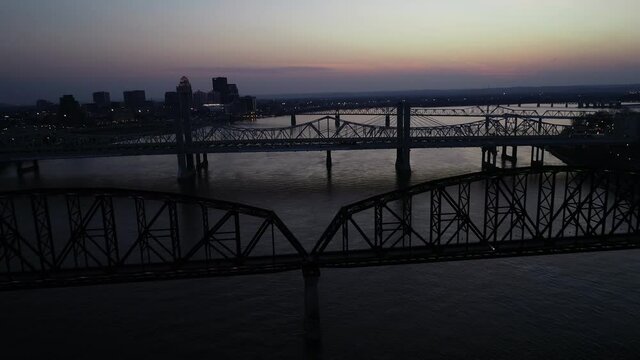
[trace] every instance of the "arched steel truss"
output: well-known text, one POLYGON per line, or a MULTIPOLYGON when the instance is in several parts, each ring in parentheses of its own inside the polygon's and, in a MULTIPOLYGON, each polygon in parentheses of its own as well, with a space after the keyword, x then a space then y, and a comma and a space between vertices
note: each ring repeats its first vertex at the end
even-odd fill
MULTIPOLYGON (((221 152, 298 151, 394 148, 398 146, 397 127, 356 123, 331 116, 325 116, 319 119, 294 126, 269 128, 226 126, 202 127, 192 131, 192 144, 183 151, 188 153, 221 152)), ((572 126, 543 121, 538 118, 518 116, 496 115, 485 119, 462 124, 419 127, 410 127, 409 147, 447 147, 497 145, 522 145, 541 146, 555 144, 617 144, 630 141, 615 136, 612 129, 581 129, 572 126)), ((51 158, 136 155, 173 154, 178 152, 175 134, 160 133, 156 134, 111 136, 93 136, 69 133, 54 133, 47 135, 0 137, 0 160, 30 160, 51 158)))
POLYGON ((640 247, 640 173, 594 170, 565 167, 515 169, 471 174, 429 182, 380 195, 342 207, 309 254, 273 211, 235 203, 164 193, 111 189, 39 189, 0 193, 0 289, 74 285, 283 271, 303 268, 363 266, 591 251, 640 247))
POLYGON ((434 181, 377 196, 343 207, 323 234, 311 253, 311 259, 320 266, 360 266, 412 262, 444 261, 490 257, 533 255, 636 247, 640 245, 640 174, 559 167, 528 168, 479 173, 434 181))
POLYGON ((306 255, 306 251, 277 215, 272 211, 236 203, 164 193, 107 189, 39 189, 0 193, 0 288, 47 286, 205 276, 281 271, 298 268, 306 255))

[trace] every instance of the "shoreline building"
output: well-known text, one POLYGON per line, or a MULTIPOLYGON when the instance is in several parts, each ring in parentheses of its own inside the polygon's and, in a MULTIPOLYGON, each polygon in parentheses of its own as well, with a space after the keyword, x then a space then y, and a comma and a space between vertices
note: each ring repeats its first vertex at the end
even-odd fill
POLYGON ((146 95, 144 90, 132 90, 130 91, 123 91, 123 95, 125 107, 134 110, 138 110, 146 107, 146 95))
POLYGON ((106 108, 111 106, 110 92, 100 91, 98 92, 94 92, 93 95, 93 102, 97 108, 106 108))

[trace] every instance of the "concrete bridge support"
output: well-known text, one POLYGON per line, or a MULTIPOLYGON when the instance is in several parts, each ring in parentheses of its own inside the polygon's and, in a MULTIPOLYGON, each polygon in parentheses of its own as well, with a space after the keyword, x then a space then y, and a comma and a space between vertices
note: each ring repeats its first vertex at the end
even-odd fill
POLYGON ((482 146, 482 171, 489 171, 493 170, 497 168, 497 150, 496 146, 482 146))
POLYGON ((391 117, 390 114, 386 114, 385 117, 385 127, 389 128, 390 126, 391 117))
POLYGON ((291 127, 296 126, 296 115, 297 114, 293 113, 291 115, 291 127))
POLYGON ((204 169, 208 169, 208 154, 206 153, 202 153, 202 160, 201 167, 204 169))
POLYGON ((38 160, 33 160, 30 166, 25 166, 24 162, 23 161, 19 161, 15 162, 16 171, 19 176, 21 176, 26 173, 31 172, 39 172, 39 165, 38 160))
POLYGON ((340 127, 341 120, 340 115, 341 114, 336 114, 335 117, 335 127, 336 129, 340 127))
POLYGON ((196 159, 196 170, 199 174, 201 172, 205 172, 208 168, 208 164, 207 153, 197 153, 196 155, 195 153, 196 159))
POLYGON ((407 103, 403 102, 398 105, 397 114, 397 148, 396 169, 399 174, 408 174, 411 172, 410 159, 410 147, 411 143, 410 132, 410 107, 407 103))
POLYGON ((190 83, 186 77, 183 77, 176 89, 179 99, 178 117, 176 125, 176 143, 178 150, 178 180, 186 180, 192 178, 195 174, 194 158, 193 154, 189 151, 192 147, 192 132, 190 115, 193 95, 190 83))
POLYGON ((517 146, 502 146, 502 153, 501 155, 502 161, 507 161, 511 162, 514 167, 517 163, 517 153, 518 149, 517 146), (509 148, 511 148, 511 152, 509 154, 509 148))
POLYGON ((304 280, 304 323, 305 337, 308 345, 315 347, 319 346, 321 342, 320 313, 319 308, 319 301, 318 284, 320 275, 320 271, 318 266, 314 264, 304 264, 302 268, 304 280))
POLYGON ((326 153, 326 166, 327 170, 330 170, 332 167, 332 155, 330 150, 327 150, 326 153))
POLYGON ((177 152, 178 172, 177 176, 179 180, 183 180, 187 179, 192 175, 189 171, 187 166, 184 141, 183 130, 179 119, 176 123, 176 140, 177 152))
POLYGON ((544 163, 545 149, 542 147, 533 146, 531 152, 531 167, 540 167, 544 166, 544 163))

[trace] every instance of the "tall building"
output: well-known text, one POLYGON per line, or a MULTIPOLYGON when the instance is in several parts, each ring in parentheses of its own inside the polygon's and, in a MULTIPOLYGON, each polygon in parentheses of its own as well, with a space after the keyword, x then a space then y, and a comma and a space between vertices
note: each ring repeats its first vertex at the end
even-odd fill
POLYGON ((215 94, 216 93, 212 90, 207 93, 207 104, 219 104, 220 102, 221 101, 216 101, 215 94))
POLYGON ((183 76, 180 81, 179 85, 176 87, 176 91, 179 97, 180 104, 192 105, 193 95, 192 88, 189 81, 187 77, 183 76))
POLYGON ((227 91, 228 85, 228 81, 226 77, 215 77, 217 78, 212 78, 212 89, 217 92, 224 93, 227 91))
POLYGON ((244 96, 240 98, 240 110, 241 114, 248 114, 255 113, 257 108, 257 106, 256 97, 250 96, 244 96))
POLYGON ((102 92, 94 92, 93 95, 93 101, 95 105, 99 108, 105 108, 111 106, 110 93, 108 92, 100 91, 102 92))
POLYGON ((36 108, 39 110, 48 110, 53 108, 54 104, 51 102, 46 100, 40 99, 36 101, 36 108))
POLYGON ((63 95, 60 99, 58 111, 57 115, 59 120, 67 123, 71 123, 81 121, 83 118, 81 108, 79 103, 75 99, 73 95, 63 95))
POLYGON ((200 107, 208 102, 208 94, 205 92, 199 90, 193 93, 193 106, 196 107, 200 107))
POLYGON ((146 96, 144 90, 134 90, 130 91, 124 91, 123 94, 124 99, 125 107, 134 110, 142 108, 146 106, 146 96))
POLYGON ((214 103, 224 104, 228 102, 228 81, 226 77, 217 77, 212 79, 212 89, 213 91, 214 103))
POLYGON ((227 91, 227 96, 225 102, 226 103, 231 103, 236 101, 239 100, 239 92, 238 88, 236 84, 228 84, 227 91))
POLYGON ((174 91, 165 92, 164 102, 165 106, 166 107, 173 108, 177 108, 179 104, 179 100, 178 93, 174 91))

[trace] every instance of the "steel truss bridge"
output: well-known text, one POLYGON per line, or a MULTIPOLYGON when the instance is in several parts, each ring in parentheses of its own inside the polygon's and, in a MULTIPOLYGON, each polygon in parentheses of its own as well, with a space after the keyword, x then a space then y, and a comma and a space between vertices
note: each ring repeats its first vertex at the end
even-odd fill
POLYGON ((35 189, 0 193, 0 290, 247 274, 303 269, 311 292, 321 268, 399 264, 636 248, 640 246, 640 173, 582 169, 567 167, 515 168, 477 173, 433 181, 380 195, 343 207, 316 242, 300 241, 274 212, 241 204, 173 194, 112 189, 35 189))
MULTIPOLYGON (((573 119, 578 117, 597 113, 599 110, 571 109, 548 109, 548 110, 512 108, 498 105, 499 106, 477 106, 458 108, 411 108, 411 116, 417 116, 438 117, 442 116, 447 117, 484 117, 488 116, 495 117, 514 117, 554 119, 573 119)), ((307 115, 349 115, 372 116, 397 116, 397 107, 383 107, 365 108, 345 109, 310 111, 303 113, 307 115)))
POLYGON ((439 109, 430 108, 412 109, 405 105, 398 108, 344 110, 330 115, 318 114, 322 118, 298 125, 292 115, 292 126, 273 128, 227 126, 203 127, 188 132, 188 139, 182 139, 181 132, 111 136, 86 135, 62 131, 40 134, 0 135, 0 161, 25 161, 45 159, 139 155, 196 154, 246 152, 349 150, 368 149, 406 149, 406 161, 408 165, 408 148, 512 146, 591 145, 595 144, 610 145, 629 143, 630 139, 610 128, 604 129, 587 129, 559 123, 552 120, 576 118, 592 112, 571 110, 550 110, 541 114, 534 110, 520 110, 498 107, 489 108, 439 109), (416 126, 415 122, 433 116, 472 117, 483 116, 483 119, 455 125, 446 125, 432 121, 429 126, 416 126), (381 125, 360 123, 341 119, 339 115, 386 115, 387 122, 381 125), (395 125, 391 126, 390 115, 395 117, 395 125))

